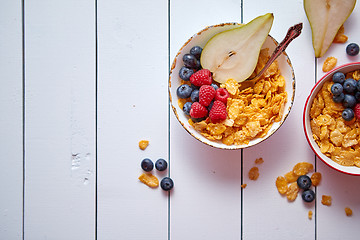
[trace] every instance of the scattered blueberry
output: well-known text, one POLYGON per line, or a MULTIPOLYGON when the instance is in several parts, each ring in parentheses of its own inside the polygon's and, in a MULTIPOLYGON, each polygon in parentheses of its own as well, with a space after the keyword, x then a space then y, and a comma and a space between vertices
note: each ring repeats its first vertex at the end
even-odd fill
POLYGON ((183 110, 185 114, 190 115, 191 105, 192 107, 192 102, 186 102, 183 106, 183 110))
POLYGON ((194 90, 193 90, 190 97, 193 103, 194 102, 198 102, 199 100, 199 91, 200 90, 196 89, 194 90))
POLYGON ((345 92, 349 93, 353 93, 355 91, 357 83, 357 81, 351 78, 347 78, 349 79, 346 79, 343 85, 343 88, 345 92))
POLYGON ((202 50, 203 49, 199 46, 195 46, 190 49, 190 54, 194 55, 197 59, 200 59, 201 54, 202 50))
POLYGON ((189 85, 185 84, 181 85, 180 85, 177 90, 177 96, 180 98, 189 98, 191 94, 192 90, 192 89, 189 85))
POLYGON ((194 55, 190 54, 185 54, 183 57, 183 61, 185 66, 189 68, 196 69, 198 69, 200 67, 199 63, 200 63, 196 58, 194 55))
POLYGON ((217 84, 213 83, 211 85, 215 90, 215 91, 219 88, 217 84))
POLYGON ((346 53, 351 56, 355 56, 355 55, 359 54, 359 45, 355 43, 351 43, 347 45, 346 49, 346 53))
POLYGON ((309 177, 306 175, 302 175, 298 177, 297 182, 298 185, 300 189, 302 189, 306 190, 310 188, 312 184, 310 177, 309 177))
POLYGON ((150 159, 146 158, 142 160, 141 164, 141 168, 145 171, 147 172, 152 171, 152 170, 154 166, 153 162, 150 159))
POLYGON ((342 115, 343 119, 346 121, 351 121, 354 117, 354 113, 352 109, 351 108, 347 108, 343 110, 342 115))
POLYGON ((356 95, 354 95, 358 103, 359 101, 360 103, 360 91, 359 91, 354 94, 356 95))
POLYGON ((163 159, 159 158, 161 159, 158 159, 155 163, 155 167, 158 171, 162 171, 166 170, 167 166, 167 162, 163 159))
POLYGON ((161 188, 166 191, 168 191, 172 189, 174 185, 173 181, 172 179, 168 177, 164 177, 161 181, 160 184, 161 188))
POLYGON ((341 72, 337 72, 333 74, 332 78, 333 82, 343 84, 345 80, 345 74, 341 72))
POLYGON ((332 94, 336 96, 339 95, 343 92, 343 88, 342 84, 338 83, 334 83, 331 87, 331 90, 332 94))
POLYGON ((345 95, 344 93, 339 94, 341 95, 333 96, 333 100, 335 103, 339 103, 343 102, 345 95))
POLYGON ((302 199, 306 202, 312 202, 315 198, 315 194, 313 190, 309 189, 307 190, 305 190, 302 194, 302 199))
POLYGON ((194 72, 194 70, 190 68, 188 68, 184 66, 179 70, 179 76, 182 80, 187 81, 189 81, 191 76, 194 72))
POLYGON ((344 107, 347 108, 353 108, 356 104, 356 99, 354 95, 346 94, 345 94, 343 102, 344 107))

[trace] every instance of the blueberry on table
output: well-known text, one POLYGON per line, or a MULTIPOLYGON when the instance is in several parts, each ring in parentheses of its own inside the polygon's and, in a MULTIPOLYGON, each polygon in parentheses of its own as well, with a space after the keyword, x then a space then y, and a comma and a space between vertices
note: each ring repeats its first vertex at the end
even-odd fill
POLYGON ((341 72, 337 72, 333 74, 332 78, 333 82, 343 84, 345 80, 345 74, 341 72))
POLYGON ((144 158, 146 159, 143 159, 141 163, 141 167, 144 171, 148 172, 153 170, 154 165, 152 161, 148 158, 144 158))
POLYGON ((201 66, 199 66, 200 62, 196 58, 194 55, 190 54, 185 54, 183 57, 183 61, 185 66, 189 68, 196 69, 197 69, 201 66))
POLYGON ((310 188, 312 184, 311 178, 306 175, 302 175, 298 177, 297 182, 298 185, 300 189, 302 189, 306 190, 310 188))
POLYGON ((188 98, 189 98, 191 94, 193 89, 188 85, 187 84, 184 84, 180 85, 177 89, 177 95, 178 97, 183 99, 188 98))
POLYGON ((302 199, 306 202, 312 202, 315 198, 315 194, 313 190, 309 189, 307 190, 305 190, 302 194, 302 199))
POLYGON ((342 94, 335 96, 334 94, 333 99, 333 101, 336 103, 342 103, 344 99, 345 95, 344 93, 340 93, 342 94))
POLYGON ((357 101, 356 100, 355 96, 354 95, 346 94, 345 94, 343 102, 343 106, 346 108, 353 108, 355 106, 357 101))
POLYGON ((189 81, 191 76, 194 72, 194 70, 190 68, 188 68, 184 66, 180 68, 179 72, 179 76, 182 80, 187 81, 189 81))
POLYGON ((351 43, 347 45, 346 49, 346 53, 351 56, 355 56, 355 55, 359 54, 359 45, 355 43, 351 43))
POLYGON ((186 115, 190 115, 191 105, 192 107, 192 102, 186 102, 183 107, 183 110, 186 115))
POLYGON ((351 121, 354 117, 354 112, 351 108, 347 108, 343 110, 342 115, 343 119, 346 121, 351 121))
POLYGON ((343 86, 344 91, 348 93, 353 93, 356 89, 357 81, 351 78, 349 78, 345 80, 343 86))
POLYGON ((201 54, 202 50, 203 49, 199 46, 195 46, 190 49, 190 54, 194 55, 197 59, 200 59, 201 54))
POLYGON ((163 171, 167 169, 167 162, 163 159, 158 159, 155 163, 155 168, 159 171, 163 171))
POLYGON ((339 95, 343 92, 343 88, 342 84, 338 83, 334 83, 331 87, 331 90, 332 94, 336 96, 339 95))
POLYGON ((160 184, 161 188, 166 191, 170 191, 173 188, 174 184, 172 179, 168 177, 164 177, 161 181, 160 184))
POLYGON ((193 90, 190 97, 193 103, 194 102, 198 102, 199 100, 199 89, 194 89, 196 90, 193 90))

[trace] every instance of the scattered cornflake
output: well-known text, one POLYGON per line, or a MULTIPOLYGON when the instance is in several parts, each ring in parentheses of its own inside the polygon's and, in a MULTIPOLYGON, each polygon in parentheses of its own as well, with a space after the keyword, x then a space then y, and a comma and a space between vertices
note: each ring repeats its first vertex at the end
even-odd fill
POLYGON ((321 176, 322 177, 320 172, 314 172, 311 176, 311 180, 313 185, 316 186, 318 186, 321 180, 321 176))
POLYGON ((264 161, 262 157, 259 157, 261 158, 257 158, 255 161, 255 164, 262 164, 264 161))
POLYGON ((297 181, 298 176, 296 174, 295 175, 293 171, 289 171, 291 172, 286 173, 284 176, 287 182, 287 183, 291 183, 297 181))
POLYGON ((245 189, 243 188, 246 188, 247 184, 243 184, 242 183, 241 188, 245 189))
POLYGON ((327 57, 324 62, 323 65, 322 70, 324 71, 322 72, 327 72, 331 70, 336 66, 337 62, 337 58, 333 57, 327 57))
POLYGON ((308 173, 309 173, 309 171, 313 170, 313 164, 306 162, 299 162, 301 163, 297 163, 294 167, 293 170, 294 174, 298 176, 305 175, 308 173))
POLYGON ((345 207, 345 210, 346 216, 352 216, 352 211, 349 207, 345 207))
POLYGON ((321 202, 322 204, 327 206, 331 206, 332 201, 332 197, 327 195, 322 195, 322 199, 321 202))
POLYGON ((333 41, 333 43, 343 43, 347 42, 348 38, 344 33, 345 31, 343 24, 339 29, 333 41))
POLYGON ((152 188, 155 188, 159 186, 159 182, 158 178, 150 173, 144 173, 140 175, 138 179, 143 183, 152 188))
POLYGON ((149 144, 149 141, 147 140, 143 140, 139 141, 139 147, 141 150, 145 150, 149 144))
POLYGON ((308 217, 311 221, 313 214, 313 213, 310 209, 308 213, 308 217))
POLYGON ((290 184, 286 193, 286 196, 289 201, 294 201, 297 197, 299 190, 299 188, 296 182, 290 184))
POLYGON ((277 177, 276 181, 276 185, 277 189, 280 194, 285 194, 288 190, 288 183, 286 179, 282 176, 278 176, 280 177, 277 177))
POLYGON ((257 179, 259 176, 259 171, 258 167, 252 167, 249 172, 248 175, 250 180, 257 180, 257 179))

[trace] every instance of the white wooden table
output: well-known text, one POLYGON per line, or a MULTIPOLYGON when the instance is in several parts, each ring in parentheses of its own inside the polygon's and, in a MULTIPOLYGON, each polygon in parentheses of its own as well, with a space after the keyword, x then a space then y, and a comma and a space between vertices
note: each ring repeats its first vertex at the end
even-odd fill
MULTIPOLYGON (((306 142, 302 126, 302 114, 305 101, 311 88, 323 74, 321 67, 326 56, 338 57, 338 65, 353 61, 360 61, 360 57, 350 58, 345 55, 345 44, 333 45, 324 57, 315 60, 311 42, 311 29, 304 13, 302 0, 178 0, 174 1, 70 0, 0 0, 0 137, 0 239, 53 240, 170 239, 174 240, 197 239, 358 239, 360 235, 360 177, 349 176, 331 169, 317 159, 306 142), (270 34, 280 42, 291 25, 304 22, 303 34, 291 43, 287 51, 294 67, 296 79, 296 94, 293 108, 286 122, 271 138, 256 146, 242 150, 229 151, 212 148, 197 141, 186 132, 177 121, 169 105, 167 84, 170 65, 177 51, 188 38, 206 26, 224 22, 246 22, 267 12, 274 12, 275 19, 270 34), (311 161, 323 177, 321 185, 316 188, 317 200, 305 205, 300 196, 293 202, 288 202, 275 188, 275 178, 287 172, 299 161, 311 161), (170 163, 168 171, 159 177, 170 176, 176 185, 170 194, 159 189, 151 189, 139 182, 138 177, 142 172, 139 162, 146 157, 153 159, 164 158, 170 163), (249 181, 247 173, 259 156, 265 160, 259 167, 261 177, 256 181, 249 181), (322 194, 333 196, 332 206, 328 207, 321 204, 322 194), (147 138, 151 143, 145 151, 138 150, 138 141, 147 138), (353 210, 353 216, 347 217, 344 211, 346 205, 353 210), (313 220, 308 220, 308 210, 314 211, 313 220), (240 188, 243 183, 248 184, 245 189, 240 188)), ((345 24, 345 33, 351 42, 360 43, 360 6, 358 2, 354 11, 345 24)))

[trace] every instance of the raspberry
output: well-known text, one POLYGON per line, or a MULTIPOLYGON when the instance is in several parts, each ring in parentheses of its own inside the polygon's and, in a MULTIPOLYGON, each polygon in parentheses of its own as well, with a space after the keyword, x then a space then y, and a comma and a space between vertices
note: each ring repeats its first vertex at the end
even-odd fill
POLYGON ((204 106, 209 106, 209 105, 214 98, 216 93, 215 89, 210 85, 204 85, 200 87, 199 92, 199 103, 204 106))
POLYGON ((357 103, 354 108, 354 112, 357 119, 360 119, 360 103, 357 103))
POLYGON ((190 80, 191 83, 196 86, 209 85, 212 83, 212 79, 211 72, 207 69, 202 69, 198 71, 191 75, 190 80))
POLYGON ((220 100, 216 100, 213 105, 211 109, 209 114, 210 120, 214 123, 222 121, 226 119, 227 115, 226 108, 225 104, 221 101, 220 100))
POLYGON ((216 91, 215 100, 219 100, 226 104, 227 103, 227 99, 229 96, 229 94, 227 90, 223 88, 218 88, 216 91))
POLYGON ((194 102, 191 107, 190 114, 191 117, 194 118, 202 118, 204 117, 208 114, 208 110, 203 106, 199 103, 198 102, 194 102))

